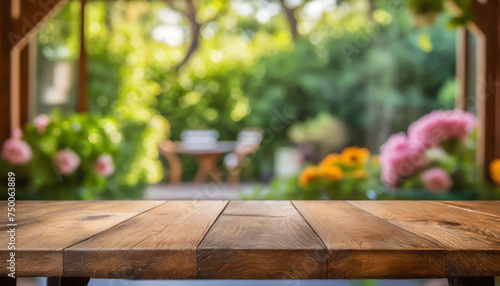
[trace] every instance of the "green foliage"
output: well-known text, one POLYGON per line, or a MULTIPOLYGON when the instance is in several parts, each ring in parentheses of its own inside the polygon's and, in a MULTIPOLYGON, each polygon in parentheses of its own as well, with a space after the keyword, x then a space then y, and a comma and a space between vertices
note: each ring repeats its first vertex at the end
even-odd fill
MULTIPOLYGON (((415 21, 417 25, 427 24, 431 26, 436 15, 442 13, 447 13, 444 6, 445 0, 408 0, 407 4, 410 10, 414 13, 415 21), (423 23, 417 19, 420 17, 422 20, 424 17, 428 17, 429 22, 423 23)), ((453 5, 457 7, 459 11, 458 15, 454 15, 449 21, 449 27, 455 28, 459 26, 463 26, 472 21, 474 17, 472 6, 473 2, 470 0, 452 0, 453 5)))
POLYGON ((296 123, 289 128, 288 134, 292 142, 301 145, 311 145, 315 147, 323 157, 328 153, 339 149, 345 146, 346 141, 347 141, 345 128, 342 122, 341 122, 327 113, 321 113, 314 118, 304 122, 300 122, 296 123))
MULTIPOLYGON (((154 144, 169 133, 167 129, 171 125, 172 140, 180 140, 179 135, 184 129, 203 128, 215 128, 219 130, 221 140, 235 140, 238 132, 246 127, 262 127, 265 131, 263 145, 248 167, 244 167, 244 178, 257 178, 270 169, 275 148, 291 143, 286 132, 289 126, 312 119, 322 112, 331 114, 344 123, 348 131, 348 144, 368 147, 374 152, 391 133, 402 130, 417 117, 433 109, 444 107, 436 99, 444 83, 454 77, 454 34, 445 30, 448 21, 446 17, 439 18, 435 27, 426 30, 429 41, 424 52, 418 39, 420 32, 416 31, 408 19, 409 13, 386 1, 378 1, 373 15, 368 15, 367 1, 343 1, 333 10, 316 19, 309 19, 304 15, 307 2, 295 8, 300 37, 293 40, 283 11, 266 23, 259 23, 255 17, 238 14, 227 1, 194 1, 197 9, 196 19, 201 25, 200 44, 188 62, 179 69, 191 39, 186 37, 185 45, 175 46, 153 40, 151 35, 154 28, 163 24, 157 12, 167 7, 162 1, 135 1, 91 2, 87 3, 87 51, 90 57, 90 114, 114 118, 122 128, 124 139, 122 146, 137 174, 146 174, 149 183, 161 180, 162 170, 154 144), (278 113, 292 114, 294 118, 283 123, 278 113), (169 119, 169 124, 160 115, 169 119)), ((79 1, 71 1, 39 36, 40 48, 66 46, 74 55, 78 54, 77 33, 79 1), (56 26, 64 20, 68 20, 67 27, 56 26)), ((185 179, 190 179, 197 167, 196 160, 187 156, 183 160, 185 179)), ((179 27, 189 32, 189 19, 183 15, 179 27)), ((176 6, 168 9, 182 9, 181 1, 174 1, 176 6)), ((259 3, 248 1, 255 9, 259 3)), ((137 180, 128 178, 129 186, 137 180)))
MULTIPOLYGON (((111 118, 118 124, 122 138, 119 145, 120 152, 116 153, 117 174, 108 180, 104 189, 98 184, 95 193, 81 198, 103 199, 108 198, 138 198, 147 185, 160 181, 163 176, 163 170, 158 153, 158 143, 169 135, 169 125, 167 120, 161 116, 156 108, 157 96, 160 92, 157 75, 149 66, 157 67, 163 51, 151 54, 147 51, 158 51, 161 44, 151 40, 141 28, 143 17, 155 18, 155 14, 143 15, 149 5, 155 6, 155 11, 164 6, 162 3, 152 3, 140 2, 127 4, 123 2, 112 3, 92 2, 86 6, 86 22, 87 52, 89 56, 89 118, 111 118)), ((71 1, 42 28, 38 36, 40 50, 52 49, 57 50, 66 49, 71 51, 70 55, 78 54, 79 35, 78 31, 80 6, 78 1, 71 1)), ((62 59, 71 60, 74 56, 69 56, 62 59)))
MULTIPOLYGON (((421 50, 417 41, 418 34, 407 20, 407 13, 390 15, 392 22, 387 24, 369 22, 366 18, 359 28, 352 31, 347 29, 351 19, 347 16, 322 36, 318 33, 301 39, 295 43, 293 49, 285 50, 274 55, 262 58, 257 64, 244 88, 250 99, 251 111, 248 121, 253 125, 263 127, 268 126, 274 116, 268 106, 285 106, 289 112, 295 115, 297 121, 304 121, 315 117, 318 113, 327 112, 340 119, 349 129, 349 145, 367 146, 374 152, 391 133, 405 129, 415 118, 441 106, 436 98, 444 82, 454 76, 454 35, 444 29, 446 18, 439 19, 438 26, 427 31, 434 46, 429 53, 421 50), (333 37, 328 35, 335 32, 339 36, 333 37)), ((286 133, 278 133, 274 139, 286 142, 286 133)))
POLYGON ((444 5, 444 0, 408 0, 408 4, 412 12, 419 14, 434 13, 438 13, 443 11, 444 5))

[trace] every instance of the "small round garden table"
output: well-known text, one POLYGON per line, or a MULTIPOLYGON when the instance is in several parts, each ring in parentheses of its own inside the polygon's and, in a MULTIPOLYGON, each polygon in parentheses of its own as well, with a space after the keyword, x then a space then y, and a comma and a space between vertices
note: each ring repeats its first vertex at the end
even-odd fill
POLYGON ((182 142, 164 141, 160 146, 160 153, 166 158, 169 163, 170 169, 170 183, 175 185, 180 183, 182 174, 182 166, 177 154, 188 154, 197 156, 199 163, 199 167, 196 175, 193 181, 195 184, 199 185, 205 182, 209 176, 216 182, 222 182, 222 173, 217 166, 222 155, 234 151, 237 141, 219 141, 214 148, 204 149, 188 149, 184 148, 182 142))

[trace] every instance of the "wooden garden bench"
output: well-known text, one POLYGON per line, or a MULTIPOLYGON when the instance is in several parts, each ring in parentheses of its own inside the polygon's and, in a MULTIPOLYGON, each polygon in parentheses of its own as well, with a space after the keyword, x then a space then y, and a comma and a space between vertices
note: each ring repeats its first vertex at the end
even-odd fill
MULTIPOLYGON (((500 202, 361 201, 117 201, 23 201, 16 204, 15 277, 50 277, 49 285, 86 285, 90 278, 153 279, 374 279, 449 278, 450 285, 494 285, 493 276, 500 275, 500 202)), ((6 248, 10 237, 7 216, 4 210, 0 237, 1 269, 1 285, 15 285, 15 279, 7 277, 9 270, 5 267, 11 251, 6 248)), ((4 201, 1 209, 6 210, 8 204, 4 201)))

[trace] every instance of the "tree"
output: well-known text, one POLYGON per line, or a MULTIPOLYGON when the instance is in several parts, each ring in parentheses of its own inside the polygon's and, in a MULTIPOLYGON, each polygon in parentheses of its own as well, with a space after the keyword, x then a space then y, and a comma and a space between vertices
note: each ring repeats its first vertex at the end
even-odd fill
POLYGON ((297 24, 297 20, 295 16, 295 9, 293 8, 288 7, 285 0, 280 0, 281 5, 283 10, 285 13, 289 24, 290 30, 291 33, 293 38, 296 39, 298 36, 297 24))

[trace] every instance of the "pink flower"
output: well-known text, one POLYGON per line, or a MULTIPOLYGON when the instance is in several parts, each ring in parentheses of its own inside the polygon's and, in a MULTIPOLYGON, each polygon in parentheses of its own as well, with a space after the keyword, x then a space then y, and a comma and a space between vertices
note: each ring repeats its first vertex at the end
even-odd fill
POLYGON ((426 148, 438 146, 442 142, 455 138, 462 139, 469 135, 474 129, 476 122, 475 116, 473 114, 459 110, 450 110, 446 111, 442 110, 436 110, 422 117, 409 126, 408 131, 408 136, 410 140, 426 148))
POLYGON ((410 141, 403 132, 397 134, 393 134, 381 148, 380 158, 380 162, 382 170, 382 179, 389 187, 397 187, 399 183, 404 177, 408 177, 428 164, 424 150, 410 141))
POLYGON ((424 183, 426 189, 434 193, 442 193, 448 191, 451 187, 453 183, 449 175, 444 169, 440 168, 432 168, 422 173, 421 177, 424 183))
POLYGON ((50 120, 48 116, 44 114, 40 114, 42 115, 38 115, 34 120, 34 124, 39 134, 43 134, 45 131, 50 122, 50 120))
POLYGON ((56 165, 61 174, 65 175, 69 175, 71 174, 79 167, 80 163, 80 159, 78 155, 76 153, 69 149, 65 149, 65 150, 60 151, 55 155, 54 162, 56 165))
POLYGON ((115 167, 111 155, 107 154, 101 154, 97 159, 94 166, 96 173, 100 176, 104 178, 109 176, 110 175, 115 172, 115 167))
POLYGON ((31 160, 32 156, 32 150, 29 144, 21 139, 23 135, 22 131, 19 129, 15 129, 12 137, 4 142, 2 149, 2 157, 12 165, 22 165, 27 163, 31 160))

